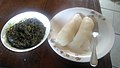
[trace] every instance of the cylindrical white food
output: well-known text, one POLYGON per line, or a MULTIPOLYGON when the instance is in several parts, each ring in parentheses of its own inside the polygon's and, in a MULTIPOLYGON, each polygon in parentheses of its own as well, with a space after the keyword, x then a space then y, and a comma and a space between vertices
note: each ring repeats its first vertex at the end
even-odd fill
POLYGON ((89 40, 92 34, 93 26, 94 28, 94 23, 92 19, 88 17, 84 17, 82 21, 78 31, 73 39, 73 41, 67 46, 69 47, 71 51, 76 52, 81 51, 79 50, 81 46, 85 44, 86 41, 90 41, 89 40))
POLYGON ((81 14, 75 14, 73 18, 71 19, 69 23, 65 24, 56 37, 55 42, 60 45, 63 46, 65 46, 70 43, 73 39, 75 35, 78 30, 81 23, 82 19, 80 15, 81 14))

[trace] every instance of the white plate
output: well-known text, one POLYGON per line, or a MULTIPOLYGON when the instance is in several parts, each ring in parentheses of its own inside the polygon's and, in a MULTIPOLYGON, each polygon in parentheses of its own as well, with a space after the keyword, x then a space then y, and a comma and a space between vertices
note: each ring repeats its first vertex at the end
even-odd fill
POLYGON ((48 41, 51 47, 57 54, 66 59, 77 62, 88 62, 90 61, 91 51, 92 50, 88 50, 88 52, 86 52, 82 51, 84 52, 80 54, 76 54, 72 52, 71 52, 65 48, 61 47, 57 47, 55 43, 53 42, 52 38, 54 38, 60 30, 70 19, 70 18, 74 16, 74 14, 79 13, 81 13, 87 16, 88 15, 94 15, 98 23, 99 31, 99 35, 98 44, 96 48, 97 52, 98 59, 99 59, 106 55, 111 49, 113 45, 114 41, 114 37, 115 37, 113 28, 111 24, 112 23, 110 23, 99 13, 93 10, 85 8, 80 7, 76 7, 74 8, 70 8, 62 11, 58 13, 52 18, 51 23, 51 30, 50 34, 48 38, 48 41))
POLYGON ((49 34, 50 30, 50 22, 46 16, 41 13, 33 11, 29 11, 25 12, 18 14, 10 19, 4 26, 1 32, 1 40, 4 46, 10 50, 12 51, 19 52, 24 52, 32 50, 36 48, 42 44, 47 38, 49 34), (46 28, 45 34, 42 40, 40 41, 42 42, 40 42, 36 45, 33 47, 25 49, 20 49, 12 47, 8 42, 6 37, 6 33, 9 28, 14 25, 18 23, 19 23, 19 21, 27 19, 29 19, 30 18, 35 18, 42 22, 43 24, 46 28))

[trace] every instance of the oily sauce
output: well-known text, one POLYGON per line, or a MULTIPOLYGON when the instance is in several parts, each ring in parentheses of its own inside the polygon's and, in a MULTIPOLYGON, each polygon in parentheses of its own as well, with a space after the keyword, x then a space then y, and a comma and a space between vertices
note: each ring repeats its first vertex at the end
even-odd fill
POLYGON ((34 18, 30 18, 28 19, 22 20, 18 23, 14 25, 11 27, 10 28, 7 32, 6 34, 7 40, 11 46, 19 49, 24 49, 32 47, 38 44, 43 38, 45 34, 46 27, 44 27, 44 26, 38 19, 34 18))

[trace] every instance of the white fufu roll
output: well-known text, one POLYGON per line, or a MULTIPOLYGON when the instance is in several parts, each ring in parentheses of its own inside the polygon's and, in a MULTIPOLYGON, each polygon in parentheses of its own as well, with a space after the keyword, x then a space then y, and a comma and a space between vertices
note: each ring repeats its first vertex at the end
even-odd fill
POLYGON ((70 23, 65 24, 61 30, 60 30, 55 39, 55 42, 61 46, 65 46, 70 43, 73 39, 75 35, 78 30, 82 20, 82 16, 81 18, 80 14, 75 14, 69 22, 70 23))
POLYGON ((71 51, 77 52, 81 50, 79 50, 80 48, 80 47, 86 43, 86 41, 90 40, 91 34, 92 36, 92 31, 94 27, 94 23, 92 19, 86 16, 87 17, 84 17, 82 21, 78 31, 73 39, 73 41, 67 46, 69 47, 71 51))

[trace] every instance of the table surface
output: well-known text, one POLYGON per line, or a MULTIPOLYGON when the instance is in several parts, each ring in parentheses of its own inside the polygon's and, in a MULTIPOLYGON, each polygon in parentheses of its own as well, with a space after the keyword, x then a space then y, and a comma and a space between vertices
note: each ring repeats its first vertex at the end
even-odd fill
MULTIPOLYGON (((0 42, 0 67, 17 68, 92 68, 89 63, 79 63, 70 61, 62 58, 55 53, 51 48, 46 40, 42 45, 35 49, 31 51, 23 53, 19 53, 13 52, 9 50, 3 46, 2 42, 0 42)), ((100 0, 0 0, 0 32, 4 25, 9 19, 17 14, 22 12, 31 10, 34 11, 40 12, 47 16, 50 19, 58 12, 71 7, 84 7, 96 10, 96 11, 101 12, 99 1, 100 0)), ((99 58, 99 63, 97 67, 95 68, 112 68, 110 56, 110 53, 107 54, 107 55, 100 59, 99 58)))

